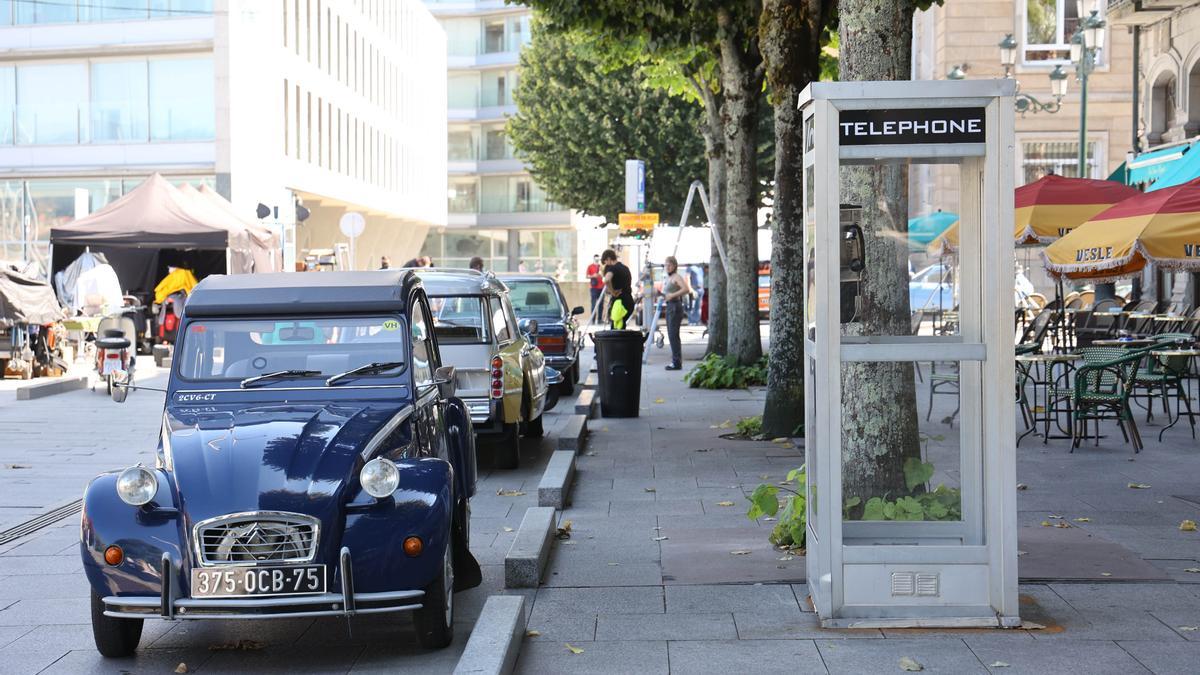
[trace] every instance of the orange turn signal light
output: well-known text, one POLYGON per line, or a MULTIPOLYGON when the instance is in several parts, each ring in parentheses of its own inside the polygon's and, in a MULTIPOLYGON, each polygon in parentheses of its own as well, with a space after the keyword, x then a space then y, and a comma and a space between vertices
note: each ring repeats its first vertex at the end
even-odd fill
POLYGON ((419 556, 423 550, 423 542, 419 537, 411 536, 404 540, 403 545, 403 549, 406 554, 411 557, 419 556))
POLYGON ((106 548, 104 554, 105 562, 111 566, 117 566, 123 562, 123 551, 118 545, 113 545, 106 548))

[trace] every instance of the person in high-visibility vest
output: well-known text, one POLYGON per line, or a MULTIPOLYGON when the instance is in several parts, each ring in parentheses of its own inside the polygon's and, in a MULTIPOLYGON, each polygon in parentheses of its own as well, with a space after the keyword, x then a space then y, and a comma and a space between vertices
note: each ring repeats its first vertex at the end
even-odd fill
POLYGON ((626 320, 634 308, 632 289, 632 276, 628 267, 619 261, 616 252, 611 249, 606 249, 601 256, 601 264, 604 270, 604 280, 605 290, 611 297, 609 316, 611 327, 617 330, 624 329, 626 325, 626 320))

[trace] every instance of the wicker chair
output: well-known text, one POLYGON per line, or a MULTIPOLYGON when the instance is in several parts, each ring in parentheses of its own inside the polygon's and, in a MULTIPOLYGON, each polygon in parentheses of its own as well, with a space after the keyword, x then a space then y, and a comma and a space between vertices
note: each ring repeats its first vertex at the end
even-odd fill
POLYGON ((1087 434, 1087 422, 1094 419, 1096 432, 1096 444, 1099 445, 1099 420, 1116 418, 1127 442, 1132 441, 1136 453, 1140 452, 1143 445, 1129 405, 1129 401, 1138 368, 1148 350, 1127 350, 1120 348, 1089 347, 1080 351, 1084 364, 1077 369, 1071 395, 1073 426, 1072 453, 1087 434))
MULTIPOLYGON (((1178 416, 1181 405, 1186 408, 1193 439, 1197 436, 1189 397, 1184 385, 1190 370, 1190 357, 1181 355, 1161 357, 1151 355, 1148 361, 1148 367, 1138 369, 1134 377, 1134 383, 1131 397, 1135 399, 1142 398, 1146 399, 1147 421, 1153 420, 1153 398, 1161 396, 1164 413, 1170 418, 1169 397, 1173 393, 1176 399, 1176 411, 1178 416)), ((1163 333, 1154 338, 1161 345, 1193 342, 1192 335, 1184 333, 1163 333)), ((1160 431, 1159 438, 1161 442, 1165 427, 1160 431)))

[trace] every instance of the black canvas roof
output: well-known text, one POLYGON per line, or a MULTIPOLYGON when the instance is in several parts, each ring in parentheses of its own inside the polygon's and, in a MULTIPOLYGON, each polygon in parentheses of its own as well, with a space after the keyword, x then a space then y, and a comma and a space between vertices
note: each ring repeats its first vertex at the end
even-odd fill
POLYGON ((189 296, 185 308, 186 316, 243 316, 260 314, 390 312, 403 311, 408 293, 421 281, 409 270, 363 271, 212 275, 200 282, 189 296))

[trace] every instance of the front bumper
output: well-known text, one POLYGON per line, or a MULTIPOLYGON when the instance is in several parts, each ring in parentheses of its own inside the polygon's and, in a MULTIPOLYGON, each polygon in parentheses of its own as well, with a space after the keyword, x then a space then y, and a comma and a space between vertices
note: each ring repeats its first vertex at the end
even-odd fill
MULTIPOLYGON (((222 598, 184 598, 176 597, 178 591, 169 580, 177 578, 179 570, 172 565, 169 554, 164 554, 161 560, 161 575, 164 580, 160 596, 107 596, 103 598, 104 614, 109 617, 141 619, 157 617, 170 620, 205 619, 259 619, 334 616, 346 616, 398 612, 416 610, 423 606, 424 591, 418 590, 360 593, 354 591, 353 574, 345 575, 342 580, 342 592, 311 595, 222 598)), ((349 548, 341 548, 339 569, 352 570, 349 548)))

